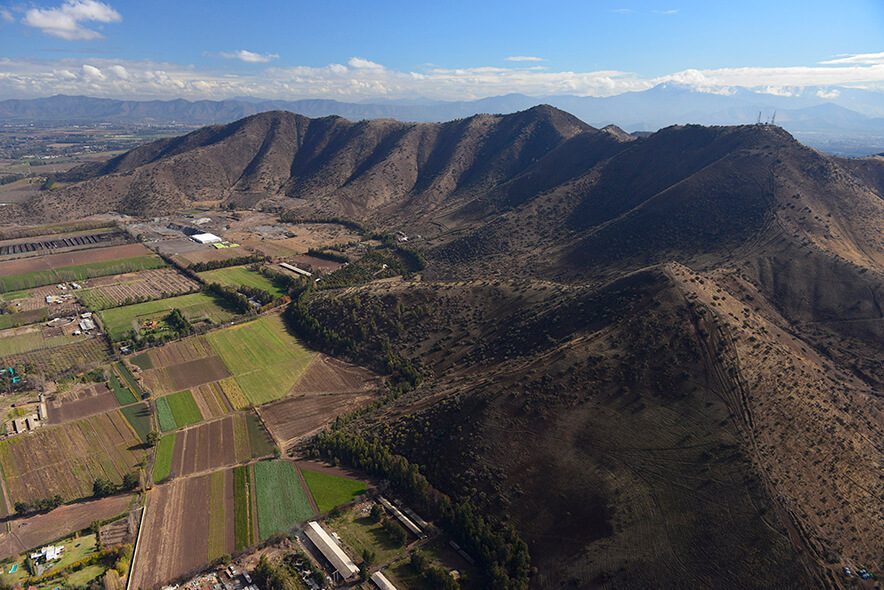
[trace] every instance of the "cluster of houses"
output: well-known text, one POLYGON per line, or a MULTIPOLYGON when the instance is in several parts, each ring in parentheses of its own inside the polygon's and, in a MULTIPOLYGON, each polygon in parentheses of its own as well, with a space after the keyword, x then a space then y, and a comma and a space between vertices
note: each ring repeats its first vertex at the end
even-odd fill
POLYGON ((47 417, 47 409, 44 395, 41 393, 39 397, 39 401, 37 405, 37 411, 23 416, 14 418, 7 423, 6 428, 7 435, 16 435, 35 430, 41 427, 46 423, 47 417))
POLYGON ((77 316, 59 317, 46 322, 46 326, 52 328, 60 328, 64 331, 71 330, 69 333, 75 336, 84 335, 88 335, 97 328, 92 312, 84 312, 77 316))

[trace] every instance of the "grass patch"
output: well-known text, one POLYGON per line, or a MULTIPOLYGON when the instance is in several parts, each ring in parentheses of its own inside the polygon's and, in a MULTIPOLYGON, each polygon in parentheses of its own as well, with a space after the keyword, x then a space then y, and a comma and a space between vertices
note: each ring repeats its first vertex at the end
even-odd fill
POLYGON ((9 276, 0 277, 0 292, 17 291, 61 282, 80 281, 96 277, 155 269, 164 267, 165 263, 157 255, 145 255, 141 256, 57 268, 23 273, 9 276))
POLYGON ((155 460, 153 470, 153 479, 156 484, 168 478, 171 474, 173 456, 176 439, 176 433, 172 433, 161 438, 157 446, 155 460))
POLYGON ((246 266, 234 266, 198 273, 201 278, 207 283, 217 283, 229 287, 237 288, 243 286, 259 289, 270 293, 275 299, 286 295, 286 291, 278 287, 269 279, 258 272, 251 270, 246 266))
POLYGON ((162 432, 168 432, 176 429, 177 425, 175 421, 170 407, 166 398, 164 397, 158 399, 156 402, 156 409, 159 426, 162 432))
POLYGON ((252 457, 262 457, 273 453, 275 446, 269 434, 265 429, 256 415, 249 413, 246 418, 246 422, 252 457))
POLYGON ((130 360, 134 365, 138 367, 142 370, 147 370, 153 368, 153 364, 149 354, 146 352, 144 352, 131 357, 130 360))
POLYGON ((123 406, 134 403, 138 400, 129 388, 123 385, 119 376, 111 370, 108 381, 118 403, 123 406))
POLYGON ((57 336, 45 337, 41 329, 37 328, 20 334, 4 334, 0 335, 0 356, 4 356, 25 353, 37 350, 54 348, 77 342, 83 340, 83 337, 67 336, 57 336))
POLYGON ((201 422, 203 418, 190 390, 186 390, 166 396, 158 401, 158 408, 160 401, 165 401, 171 413, 174 424, 173 428, 180 428, 201 422))
POLYGON ((234 520, 235 550, 240 551, 250 546, 254 535, 252 529, 253 521, 251 511, 251 466, 241 466, 235 468, 233 472, 234 482, 234 520))
POLYGON ((376 563, 383 563, 393 559, 402 552, 403 548, 395 543, 380 523, 375 523, 367 516, 363 516, 354 510, 350 510, 329 521, 329 527, 340 535, 343 541, 359 556, 366 549, 376 554, 376 563))
POLYGON ((22 326, 31 324, 45 322, 48 318, 48 311, 45 307, 40 309, 23 312, 0 314, 0 329, 4 329, 22 326))
POLYGON ((152 430, 150 409, 146 403, 126 406, 120 410, 138 435, 142 442, 146 442, 148 433, 152 430))
POLYGON ((298 524, 312 518, 314 514, 297 472, 295 466, 287 461, 276 460, 260 462, 254 465, 256 485, 258 513, 258 528, 261 540, 267 539, 275 533, 286 532, 298 524))
POLYGON ((172 309, 179 309, 184 316, 191 322, 207 321, 214 324, 222 323, 233 318, 233 314, 221 308, 212 297, 202 293, 194 293, 105 310, 98 312, 107 333, 114 340, 122 340, 128 337, 130 331, 134 330, 140 332, 142 323, 151 320, 159 321, 169 314, 172 309))
POLYGON ((213 349, 219 354, 239 385, 245 396, 252 404, 259 405, 285 396, 303 374, 315 354, 305 348, 287 332, 280 316, 274 314, 243 324, 208 334, 207 338, 213 349))
POLYGON ((353 501, 356 497, 365 493, 367 488, 365 483, 360 481, 316 471, 302 470, 304 478, 321 512, 325 513, 337 506, 353 501))
POLYGON ((118 372, 124 379, 128 385, 138 398, 141 398, 143 392, 137 380, 126 365, 122 361, 118 361, 115 365, 118 372))

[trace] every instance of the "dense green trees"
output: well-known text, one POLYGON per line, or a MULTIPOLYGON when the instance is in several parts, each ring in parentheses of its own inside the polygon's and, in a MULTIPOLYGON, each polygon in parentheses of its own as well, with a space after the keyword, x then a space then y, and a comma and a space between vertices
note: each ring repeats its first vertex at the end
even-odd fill
POLYGON ((417 466, 401 456, 393 453, 375 438, 371 440, 340 431, 331 430, 320 433, 313 441, 314 451, 331 461, 337 460, 386 479, 412 503, 438 521, 465 549, 482 563, 492 588, 504 590, 524 590, 529 586, 530 560, 527 546, 512 526, 499 522, 488 514, 480 512, 469 502, 455 503, 446 495, 433 488, 417 466))

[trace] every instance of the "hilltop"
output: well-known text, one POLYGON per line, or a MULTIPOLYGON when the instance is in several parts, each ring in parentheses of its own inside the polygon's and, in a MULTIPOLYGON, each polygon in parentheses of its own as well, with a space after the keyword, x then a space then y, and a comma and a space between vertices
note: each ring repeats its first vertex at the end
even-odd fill
POLYGON ((423 385, 353 420, 346 427, 376 436, 423 468, 433 485, 515 524, 531 550, 537 588, 648 588, 666 580, 674 587, 765 588, 842 587, 841 565, 881 568, 880 476, 884 322, 884 257, 880 229, 884 220, 884 158, 842 159, 819 154, 774 125, 672 126, 643 137, 612 127, 597 129, 549 105, 507 115, 478 115, 445 123, 351 122, 336 116, 314 119, 277 110, 147 144, 103 163, 84 165, 57 179, 62 187, 0 212, 6 220, 51 219, 114 211, 152 217, 191 207, 260 208, 294 219, 347 219, 380 233, 400 231, 428 264, 410 275, 306 292, 297 308, 327 330, 310 343, 320 349, 350 341, 350 359, 378 368, 394 355, 422 375, 423 385))

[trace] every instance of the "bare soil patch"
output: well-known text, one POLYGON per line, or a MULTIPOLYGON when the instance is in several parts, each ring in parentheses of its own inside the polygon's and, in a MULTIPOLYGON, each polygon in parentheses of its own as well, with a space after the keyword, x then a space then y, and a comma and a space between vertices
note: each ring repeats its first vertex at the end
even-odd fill
POLYGON ((149 371, 156 393, 170 393, 180 391, 204 384, 223 379, 230 376, 226 366, 219 356, 211 356, 149 371))
POLYGON ((379 386, 379 377, 367 369, 321 354, 314 358, 304 375, 294 387, 292 393, 297 394, 340 393, 354 393, 371 391, 379 386))
POLYGON ((140 243, 123 245, 61 253, 22 259, 11 260, 0 264, 0 276, 7 276, 36 271, 108 261, 148 255, 152 253, 140 243))
POLYGON ((98 384, 90 384, 65 393, 58 394, 47 400, 47 407, 48 421, 53 424, 66 422, 104 412, 117 407, 117 402, 113 392, 103 383, 98 384))
POLYGON ((287 444, 316 431, 333 420, 336 416, 353 410, 369 402, 374 397, 367 393, 345 393, 341 394, 312 395, 287 398, 261 407, 258 411, 274 438, 287 444))

